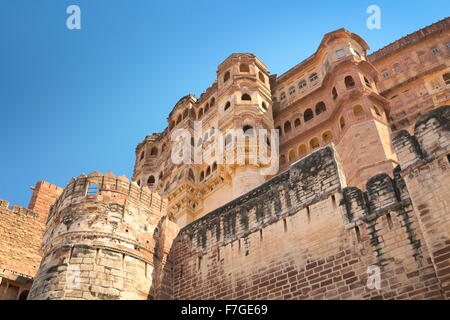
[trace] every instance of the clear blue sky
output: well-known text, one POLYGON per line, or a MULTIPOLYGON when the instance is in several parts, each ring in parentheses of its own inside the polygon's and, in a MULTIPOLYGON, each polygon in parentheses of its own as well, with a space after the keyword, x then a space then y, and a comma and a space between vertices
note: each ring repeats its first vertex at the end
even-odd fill
POLYGON ((199 96, 215 79, 216 68, 231 52, 253 52, 269 67, 271 73, 281 74, 314 52, 325 33, 344 27, 362 36, 374 50, 445 17, 450 13, 450 1, 379 1, 265 1, 217 1, 83 0, 0 0, 0 105, 1 111, 0 198, 26 207, 32 193, 29 187, 42 179, 64 187, 71 177, 96 170, 131 177, 134 161, 134 147, 147 135, 164 129, 167 115, 179 98, 190 92, 199 96), (366 29, 366 8, 373 3, 381 7, 382 30, 366 29), (81 7, 81 30, 67 30, 66 25, 66 7, 75 3, 81 7))

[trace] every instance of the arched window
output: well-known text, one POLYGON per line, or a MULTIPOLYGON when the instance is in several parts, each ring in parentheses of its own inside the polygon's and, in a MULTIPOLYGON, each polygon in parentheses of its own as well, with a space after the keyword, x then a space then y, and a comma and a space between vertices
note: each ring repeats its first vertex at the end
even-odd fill
POLYGON ((215 104, 215 98, 213 97, 210 102, 210 107, 213 108, 215 104))
POLYGON ((253 127, 249 125, 245 125, 243 128, 243 130, 244 134, 249 135, 253 135, 254 131, 253 127))
POLYGON ((231 103, 229 102, 228 101, 225 105, 224 110, 225 111, 231 107, 231 103))
POLYGON ((322 134, 322 139, 325 144, 326 144, 332 141, 333 137, 333 136, 331 131, 326 131, 326 132, 322 134))
POLYGON ((442 76, 444 81, 446 85, 450 85, 450 73, 447 73, 442 76))
POLYGON ((262 107, 265 112, 266 110, 267 112, 268 108, 265 102, 262 102, 262 107))
POLYGON ((239 68, 240 72, 249 72, 250 70, 249 65, 247 64, 242 63, 239 68))
POLYGON ((291 149, 288 154, 289 160, 289 162, 291 162, 295 160, 295 151, 291 149))
POLYGON ((251 101, 251 98, 249 94, 244 94, 241 96, 241 100, 244 101, 251 101))
POLYGON ((333 87, 332 92, 332 96, 333 100, 336 100, 338 96, 338 95, 337 91, 335 87, 333 87))
POLYGON ((224 82, 225 82, 229 80, 230 76, 230 72, 228 71, 224 74, 223 81, 224 82))
POLYGON ((318 80, 318 76, 317 73, 312 73, 309 77, 310 82, 312 82, 312 83, 317 81, 318 80))
POLYGON ((281 155, 280 158, 280 164, 282 165, 286 164, 286 159, 285 155, 281 155))
POLYGON ((377 116, 381 116, 381 114, 377 107, 375 106, 373 106, 373 109, 375 113, 377 116))
POLYGON ((309 120, 313 119, 314 115, 312 110, 311 109, 307 109, 304 114, 304 122, 311 121, 309 120))
POLYGON ((307 151, 306 146, 303 144, 299 146, 298 151, 300 157, 304 156, 305 154, 306 156, 307 151))
POLYGON ((203 109, 201 108, 198 113, 198 119, 200 119, 203 115, 203 109))
POLYGON ((182 120, 182 115, 180 114, 177 119, 176 124, 178 125, 182 120))
POLYGON ((314 138, 310 140, 310 146, 312 150, 316 149, 320 147, 319 139, 318 138, 314 138))
POLYGON ((295 87, 291 87, 290 89, 289 87, 289 95, 291 96, 295 95, 296 91, 295 87))
POLYGON ((205 175, 206 177, 210 175, 211 171, 211 169, 208 165, 207 171, 206 169, 206 174, 205 175))
POLYGON ((147 184, 151 186, 153 186, 155 182, 155 179, 153 175, 149 176, 149 177, 147 181, 147 184))
POLYGON ((155 147, 154 146, 151 150, 151 156, 156 156, 158 153, 158 149, 155 147))
POLYGON ((364 113, 364 112, 361 105, 355 105, 353 108, 353 112, 356 117, 362 116, 364 113))
POLYGON ((364 78, 365 84, 368 88, 372 88, 372 87, 369 80, 365 77, 364 78))
POLYGON ((207 103, 205 107, 205 111, 203 112, 207 113, 209 110, 209 103, 207 103))
POLYGON ((299 118, 295 119, 294 125, 295 127, 299 127, 301 124, 301 122, 299 118))
POLYGON ((345 85, 347 89, 353 88, 355 85, 355 83, 353 77, 349 76, 348 76, 346 77, 345 78, 345 85))
POLYGON ((260 82, 261 80, 264 84, 265 82, 265 78, 262 72, 259 72, 258 77, 259 75, 260 82))
POLYGON ((280 95, 280 101, 282 102, 286 100, 286 95, 283 91, 280 95))
POLYGON ((291 123, 288 121, 286 121, 284 125, 284 130, 285 134, 288 134, 291 130, 291 123))
POLYGON ((212 170, 213 172, 217 170, 217 164, 215 161, 212 166, 212 170))
POLYGON ((298 88, 302 90, 306 88, 307 86, 307 82, 304 80, 303 80, 299 82, 298 87, 298 88))
POLYGON ((326 111, 326 106, 324 102, 320 102, 316 105, 315 109, 316 115, 322 114, 321 113, 326 111))
POLYGON ((340 130, 341 128, 342 130, 345 126, 345 121, 344 117, 341 117, 339 121, 340 130))
POLYGON ((192 169, 189 169, 188 176, 188 178, 194 182, 195 182, 195 177, 193 172, 192 169))
POLYGON ((162 179, 164 174, 162 170, 159 175, 159 180, 161 180, 162 179))
POLYGON ((141 181, 139 179, 137 182, 138 187, 139 186, 141 186, 141 181))
POLYGON ((227 146, 232 143, 232 134, 230 133, 226 135, 225 142, 225 146, 227 146))
POLYGON ((200 181, 203 181, 205 176, 204 172, 202 171, 200 174, 200 181))

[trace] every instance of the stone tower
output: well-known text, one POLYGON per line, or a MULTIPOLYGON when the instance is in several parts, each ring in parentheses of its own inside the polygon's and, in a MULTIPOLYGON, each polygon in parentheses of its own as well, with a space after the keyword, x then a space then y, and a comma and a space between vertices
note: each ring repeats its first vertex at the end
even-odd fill
POLYGON ((160 282, 161 276, 166 268, 171 268, 165 262, 171 244, 169 239, 176 233, 176 226, 165 218, 166 204, 159 195, 128 181, 126 177, 116 177, 110 173, 104 175, 94 171, 89 176, 83 175, 71 181, 57 201, 51 208, 47 223, 42 245, 43 257, 39 270, 30 292, 29 299, 143 299, 165 297, 165 284, 160 282))
POLYGON ((267 178, 278 172, 278 162, 270 158, 270 130, 274 128, 273 124, 271 96, 268 71, 266 67, 255 55, 244 53, 230 55, 218 68, 216 81, 198 99, 190 93, 178 101, 168 117, 168 127, 162 132, 149 135, 136 147, 136 160, 133 179, 141 186, 147 186, 168 200, 168 217, 179 225, 183 226, 263 183, 267 178), (178 132, 182 132, 180 140, 189 146, 188 161, 174 162, 172 156, 180 153, 177 137, 178 132), (265 145, 266 157, 262 163, 257 156, 261 146, 258 135, 260 129, 267 129, 267 137, 261 138, 265 145))

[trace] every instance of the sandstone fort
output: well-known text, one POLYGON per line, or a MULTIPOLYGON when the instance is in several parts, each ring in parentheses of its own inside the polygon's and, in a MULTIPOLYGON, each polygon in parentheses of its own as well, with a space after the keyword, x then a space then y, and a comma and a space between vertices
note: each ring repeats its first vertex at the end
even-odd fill
POLYGON ((446 18, 400 39, 369 55, 369 45, 359 36, 344 28, 325 34, 316 52, 281 75, 270 74, 268 67, 253 53, 233 53, 217 66, 217 78, 199 98, 189 93, 177 102, 168 116, 166 130, 150 134, 136 145, 133 178, 98 172, 82 174, 60 187, 45 181, 36 182, 28 208, 12 206, 5 200, 0 200, 0 299, 448 299, 450 295, 450 18, 446 18), (205 161, 174 163, 171 159, 178 150, 172 134, 178 128, 190 133, 187 142, 194 154, 210 150, 205 161), (251 141, 263 128, 269 133, 263 140, 268 153, 276 156, 276 171, 271 173, 268 163, 250 157, 252 151, 263 147, 251 141), (245 161, 225 163, 222 158, 229 155, 233 160, 235 149, 243 152, 245 161), (217 154, 214 150, 219 134, 224 137, 225 153, 217 154), (370 279, 378 274, 379 284, 370 286, 370 279), (237 140, 236 131, 242 132, 243 140, 237 140))

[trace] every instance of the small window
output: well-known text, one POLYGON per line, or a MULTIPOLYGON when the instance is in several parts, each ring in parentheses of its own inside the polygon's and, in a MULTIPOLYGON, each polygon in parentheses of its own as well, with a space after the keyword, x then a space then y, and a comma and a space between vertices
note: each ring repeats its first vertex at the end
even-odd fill
POLYGON ((289 87, 289 95, 291 96, 295 95, 296 92, 295 87, 291 87, 290 89, 289 87))
POLYGON ((299 82, 298 87, 298 88, 302 90, 306 88, 307 86, 307 82, 304 80, 303 80, 299 82))
POLYGON ((213 172, 217 170, 217 164, 215 161, 212 166, 212 170, 213 172))
POLYGON ((295 159, 295 152, 294 150, 290 150, 288 154, 289 160, 289 162, 293 162, 295 159))
POLYGON ((209 176, 211 172, 211 168, 209 166, 206 171, 205 177, 206 175, 206 177, 209 176))
POLYGON ((265 83, 265 78, 262 72, 259 72, 258 76, 260 81, 264 83, 265 83))
POLYGON ((318 79, 318 77, 317 73, 312 73, 309 77, 310 82, 316 82, 318 79))
POLYGON ((223 82, 227 82, 229 80, 230 76, 230 72, 228 71, 224 74, 223 81, 223 82))
POLYGON ((440 51, 440 49, 438 48, 433 48, 432 51, 433 56, 434 55, 439 53, 440 51))
POLYGON ((225 139, 225 146, 229 146, 227 145, 231 144, 232 140, 232 134, 230 133, 228 134, 227 135, 225 139))
POLYGON ((297 118, 294 123, 295 128, 296 127, 299 127, 301 124, 301 120, 298 118, 297 118))
POLYGON ((149 186, 153 186, 155 182, 155 179, 153 175, 149 176, 149 177, 147 181, 147 183, 149 186))
POLYGON ((447 49, 450 49, 450 43, 447 43, 446 46, 447 49))
POLYGON ((307 151, 306 146, 303 144, 299 146, 298 151, 300 157, 304 156, 305 154, 306 156, 307 151))
POLYGON ((192 169, 189 169, 188 176, 188 178, 194 182, 195 182, 195 177, 193 172, 192 169))
POLYGON ((286 121, 284 125, 284 131, 286 134, 290 132, 291 130, 291 123, 288 121, 286 121))
MULTIPOLYGON (((94 183, 92 184, 90 183, 88 187, 87 195, 96 195, 98 193, 99 189, 99 185, 94 183)), ((140 185, 140 183, 138 180, 138 185, 140 185)))
POLYGON ((322 139, 325 144, 330 143, 332 141, 333 137, 332 132, 330 131, 326 131, 326 132, 322 134, 322 139))
POLYGON ((267 104, 264 102, 262 102, 262 106, 261 104, 263 110, 266 111, 268 110, 267 104))
POLYGON ((320 147, 320 144, 318 138, 313 138, 310 142, 310 146, 312 150, 316 149, 320 147))
POLYGON ((353 77, 349 76, 348 76, 346 77, 345 78, 345 85, 347 89, 353 88, 355 85, 355 83, 353 77))
POLYGON ((245 135, 252 135, 254 134, 254 130, 252 126, 248 125, 246 125, 243 127, 243 131, 245 135))
POLYGON ((373 108, 375 113, 377 116, 381 116, 381 114, 377 107, 375 105, 373 108))
POLYGON ((201 108, 198 113, 198 119, 201 119, 203 116, 203 109, 201 108))
POLYGON ((213 97, 210 102, 210 107, 213 108, 215 104, 215 98, 213 97))
POLYGON ((372 88, 372 87, 369 80, 365 77, 364 78, 365 84, 368 88, 372 88))
POLYGON ((283 91, 280 95, 280 101, 282 102, 286 100, 286 95, 283 91))
POLYGON ((397 63, 393 65, 393 68, 394 72, 399 73, 403 72, 402 71, 401 67, 399 66, 401 65, 397 63))
POLYGON ((154 146, 151 150, 151 156, 157 156, 158 152, 158 149, 155 147, 154 146))
POLYGON ((241 71, 239 72, 250 72, 250 69, 248 64, 240 64, 239 70, 241 71))
POLYGON ((389 78, 389 73, 387 72, 385 72, 382 74, 383 78, 389 78))
POLYGON ((450 73, 447 73, 443 75, 443 79, 446 85, 450 85, 450 73))
POLYGON ((225 105, 224 110, 225 111, 231 107, 231 103, 229 102, 228 101, 225 105))
POLYGON ((312 110, 311 109, 307 109, 304 114, 304 122, 311 121, 309 120, 313 119, 314 115, 312 110))
POLYGON ((209 104, 208 102, 205 106, 204 112, 207 113, 209 110, 209 104))
POLYGON ((200 174, 200 181, 203 181, 205 176, 204 172, 202 171, 200 174))
POLYGON ((244 101, 251 101, 251 98, 249 94, 244 94, 241 96, 241 100, 244 101))
POLYGON ((336 51, 336 58, 339 59, 345 56, 345 51, 342 49, 340 49, 336 51))
POLYGON ((344 129, 345 125, 345 120, 342 116, 339 121, 339 125, 341 130, 344 129))
POLYGON ((355 116, 359 117, 363 115, 364 113, 361 105, 355 105, 353 108, 353 112, 355 116))
POLYGON ((326 111, 326 106, 324 102, 320 102, 316 105, 315 109, 316 113, 316 115, 318 115, 326 111))
POLYGON ((333 100, 336 100, 338 96, 338 94, 336 89, 335 86, 332 90, 332 96, 333 100))

